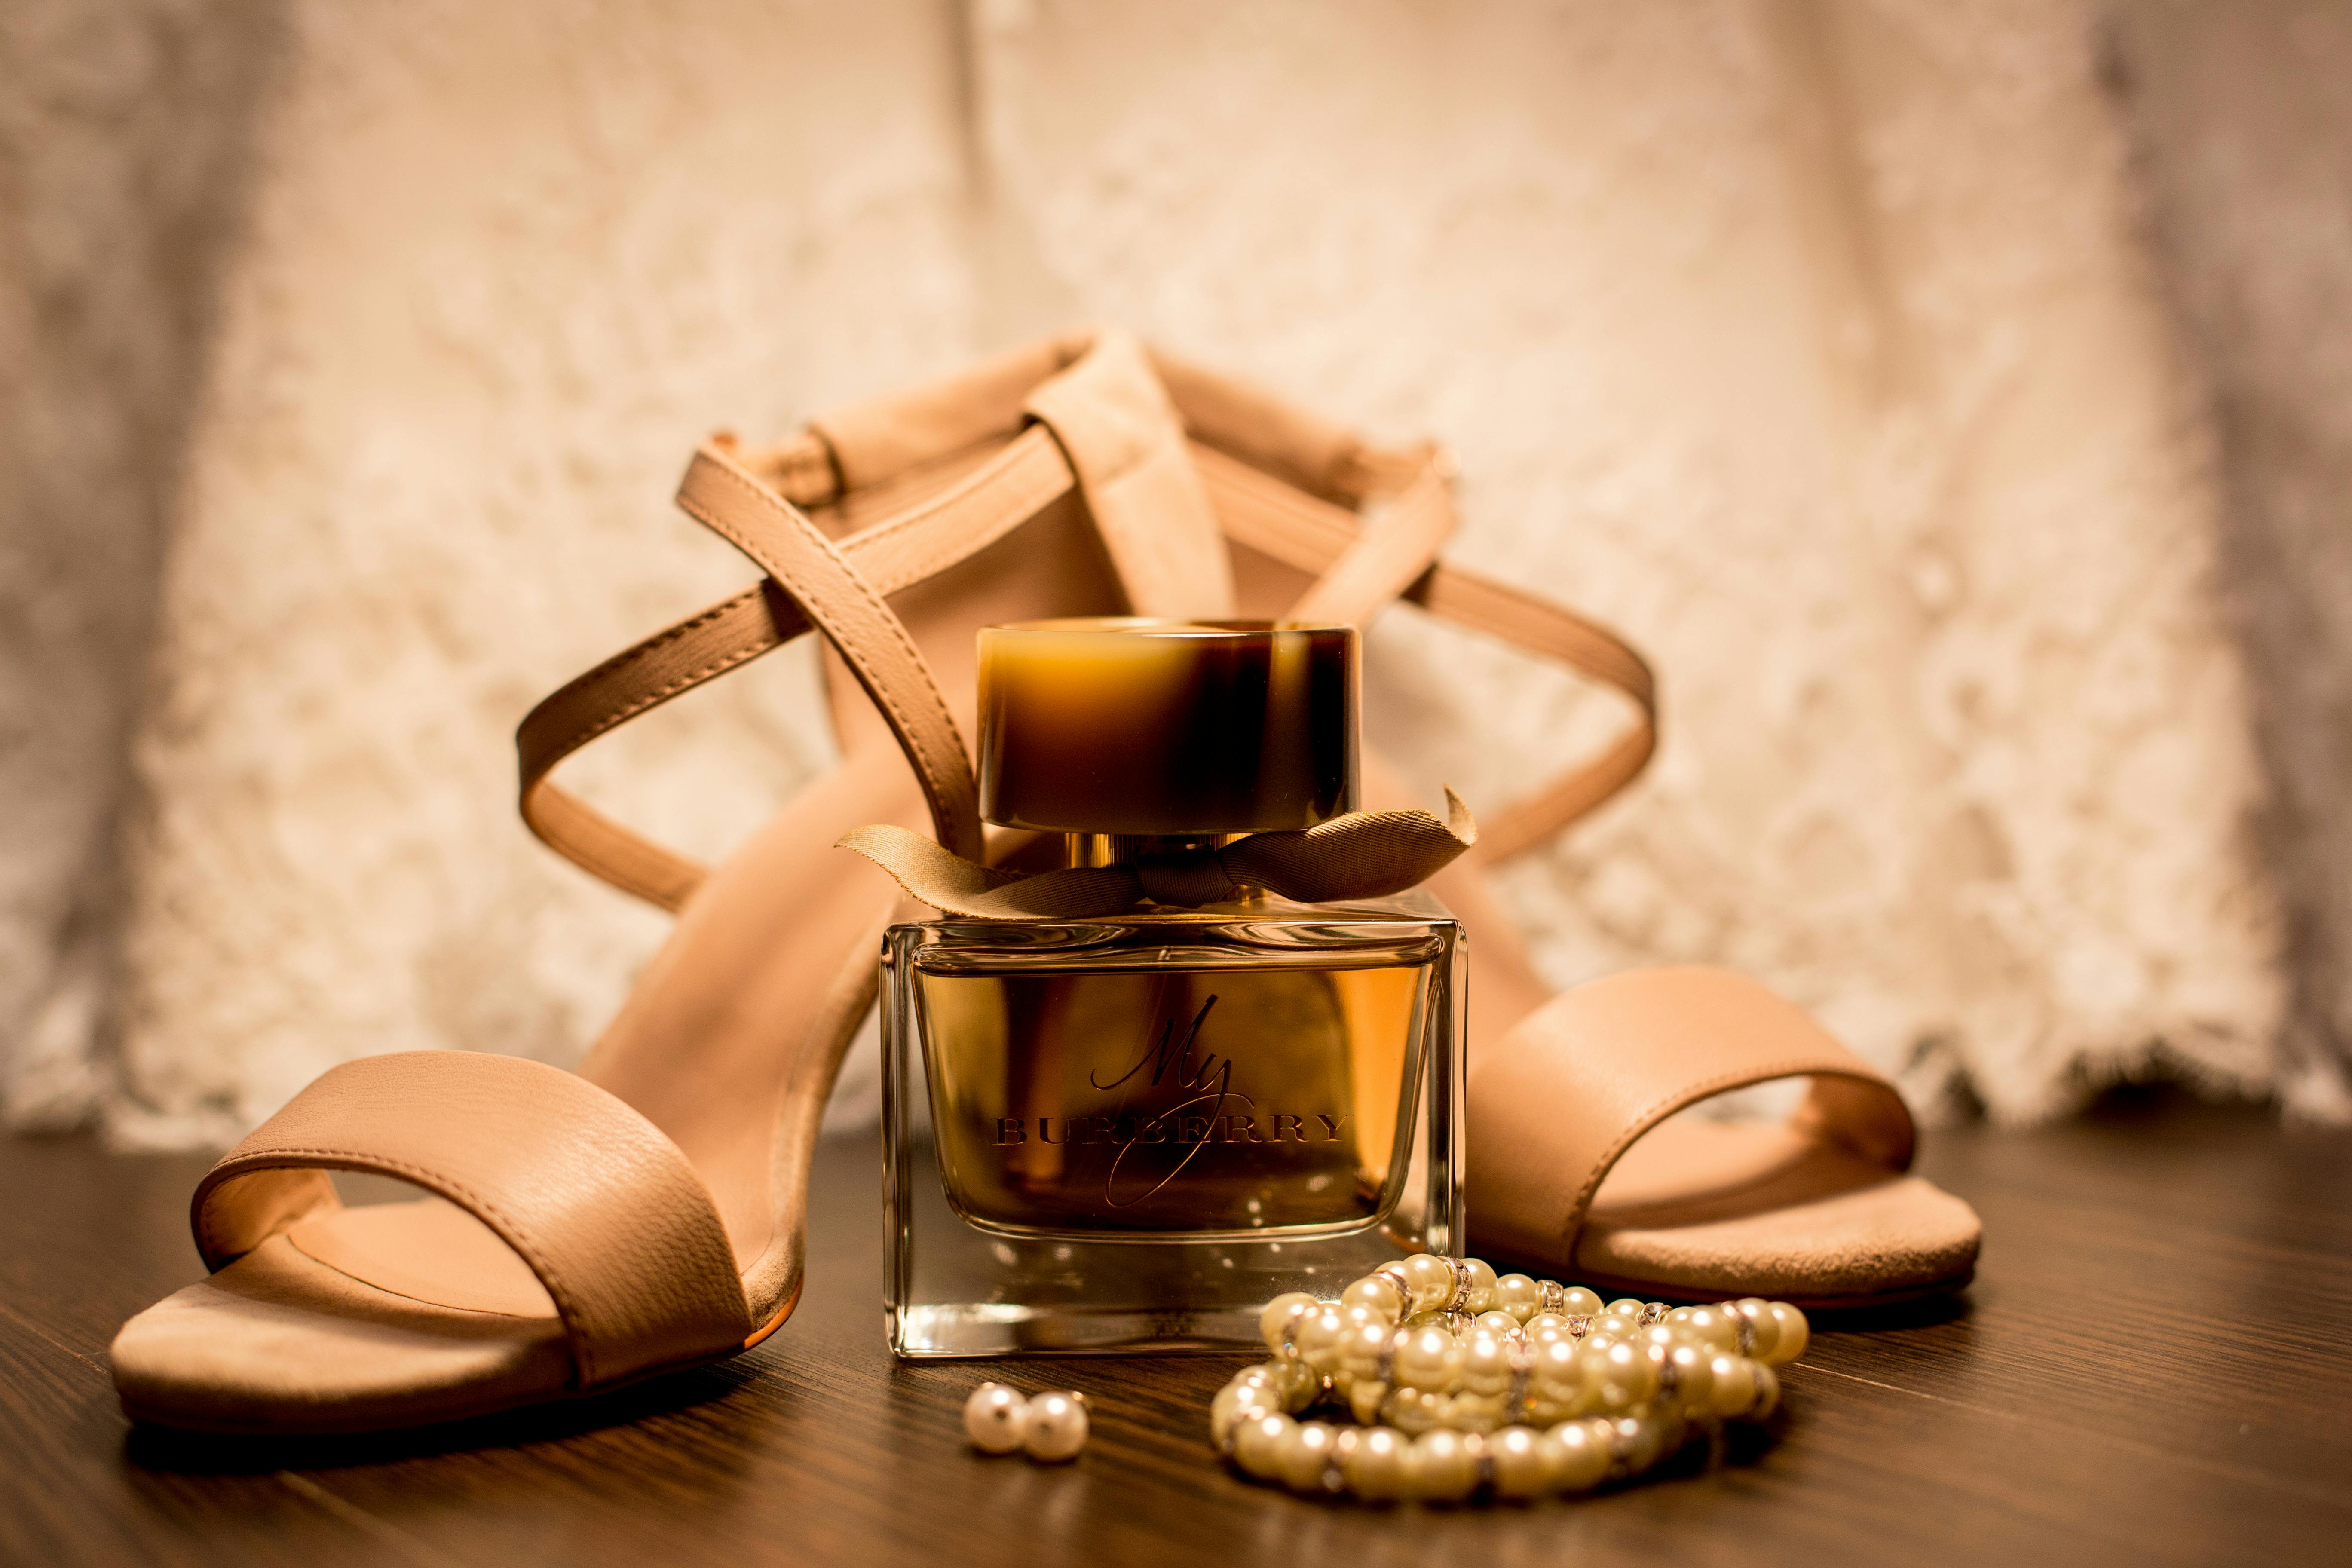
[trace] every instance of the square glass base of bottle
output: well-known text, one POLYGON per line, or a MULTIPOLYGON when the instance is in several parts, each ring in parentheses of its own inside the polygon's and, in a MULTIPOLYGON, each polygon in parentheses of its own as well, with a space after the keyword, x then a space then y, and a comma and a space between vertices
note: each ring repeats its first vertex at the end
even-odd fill
MULTIPOLYGON (((1258 1321, 1265 1302, 1285 1291, 1304 1290, 1327 1299, 1381 1264, 1423 1247, 1424 1238, 1377 1227, 1353 1236, 1280 1242, 1092 1242, 1003 1237, 984 1233, 958 1215, 945 1200, 929 1140, 917 1137, 901 1147, 908 1202, 891 1207, 901 1232, 892 1237, 895 1289, 886 1308, 891 1350, 911 1358, 992 1357, 1032 1353, 1224 1352, 1262 1348, 1258 1321)), ((1455 1250, 1441 1237, 1435 1250, 1455 1250)))

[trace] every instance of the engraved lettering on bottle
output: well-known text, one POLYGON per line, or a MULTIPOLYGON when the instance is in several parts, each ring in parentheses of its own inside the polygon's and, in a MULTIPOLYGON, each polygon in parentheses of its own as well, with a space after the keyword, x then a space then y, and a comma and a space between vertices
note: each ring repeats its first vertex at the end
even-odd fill
POLYGON ((1118 1075, 1106 1079, 1101 1069, 1088 1072, 1087 1083, 1097 1091, 1172 1091, 1185 1097, 1154 1112, 998 1116, 994 1141, 1000 1147, 1036 1142, 1055 1146, 1108 1144, 1116 1148, 1104 1176, 1104 1202, 1111 1208, 1129 1208, 1165 1190, 1211 1143, 1259 1145, 1341 1142, 1343 1126, 1356 1113, 1259 1111, 1252 1097, 1234 1087, 1234 1060, 1202 1047, 1200 1037, 1219 998, 1211 994, 1179 1032, 1179 1018, 1168 1017, 1118 1075), (1126 1170, 1134 1149, 1172 1144, 1183 1152, 1170 1168, 1156 1175, 1126 1170))
POLYGON ((1099 1091, 1118 1089, 1149 1068, 1149 1086, 1155 1089, 1171 1081, 1176 1089, 1200 1091, 1151 1119, 1161 1123, 1174 1117, 1178 1143, 1191 1145, 1166 1174, 1135 1195, 1123 1199, 1116 1192, 1121 1167, 1136 1144, 1129 1142, 1115 1154, 1105 1175, 1105 1202, 1113 1208, 1128 1207, 1160 1191, 1190 1164, 1208 1140, 1208 1128, 1213 1125, 1229 1100, 1250 1105, 1254 1101, 1232 1089, 1233 1061, 1204 1051, 1195 1063, 1192 1052, 1202 1026, 1219 999, 1214 994, 1208 996, 1178 1040, 1174 1016, 1163 1023, 1156 1043, 1148 1039, 1142 1052, 1125 1072, 1108 1082, 1090 1071, 1087 1081, 1099 1091), (1204 1116, 1194 1110, 1204 1103, 1212 1108, 1204 1116), (1189 1125, 1198 1123, 1200 1131, 1188 1137, 1189 1125))

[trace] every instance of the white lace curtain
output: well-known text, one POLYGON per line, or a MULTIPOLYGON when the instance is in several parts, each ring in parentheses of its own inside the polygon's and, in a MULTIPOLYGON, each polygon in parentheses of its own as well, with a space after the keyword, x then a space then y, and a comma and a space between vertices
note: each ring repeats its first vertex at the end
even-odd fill
MULTIPOLYGON (((17 1124, 100 1120, 129 1143, 219 1141, 351 1055, 437 1045, 572 1059, 618 1001, 663 923, 558 863, 513 818, 509 732, 538 694, 747 573, 666 508, 691 443, 716 426, 760 431, 1074 321, 1113 320, 1390 437, 1441 436, 1463 455, 1464 556, 1615 622, 1664 674, 1667 744, 1635 791, 1509 874, 1506 892, 1557 983, 1659 959, 1735 963, 1810 1004, 1934 1112, 1974 1102, 2027 1120, 2152 1065, 2341 1117, 2352 1000, 2352 831, 2331 804, 2351 781, 2347 351, 2321 330, 2352 301, 2352 121, 2335 100, 2352 37, 2332 16, 2212 4, 2099 14, 2039 0, 1219 5, 614 4, 594 9, 278 0, 24 1, 0 19, 0 358, 26 368, 0 394, 0 1082, 17 1124)), ((668 837, 714 854, 827 760, 806 658, 740 676, 581 759, 581 785, 668 837)), ((1371 637, 1374 734, 1481 799, 1501 801, 1572 750, 1596 717, 1568 684, 1395 611, 1371 637)))

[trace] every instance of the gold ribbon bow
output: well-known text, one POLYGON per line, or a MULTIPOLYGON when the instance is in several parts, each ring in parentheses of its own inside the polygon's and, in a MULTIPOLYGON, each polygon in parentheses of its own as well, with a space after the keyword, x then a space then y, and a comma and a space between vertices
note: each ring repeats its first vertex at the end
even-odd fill
POLYGON ((1117 914, 1148 900, 1162 905, 1198 906, 1234 898, 1246 884, 1307 904, 1383 897, 1419 884, 1476 843, 1476 826, 1464 802, 1448 787, 1446 821, 1418 809, 1349 813, 1310 828, 1255 833, 1223 847, 1143 857, 1133 862, 1097 868, 1074 868, 1027 875, 990 868, 959 857, 925 836, 892 826, 872 825, 855 828, 835 842, 880 865, 912 896, 946 912, 984 920, 1082 919, 1117 914))

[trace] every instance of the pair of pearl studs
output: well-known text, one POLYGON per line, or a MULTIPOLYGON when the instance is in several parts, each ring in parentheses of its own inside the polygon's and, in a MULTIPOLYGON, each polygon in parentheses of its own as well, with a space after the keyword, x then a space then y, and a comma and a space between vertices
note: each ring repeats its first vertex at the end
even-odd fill
POLYGON ((983 1382, 973 1391, 965 1406, 963 1424, 973 1447, 992 1456, 1024 1450, 1034 1459, 1053 1462, 1075 1458, 1088 1440, 1090 1427, 1087 1395, 1076 1392, 1048 1392, 1026 1398, 1016 1390, 992 1382, 983 1382))

